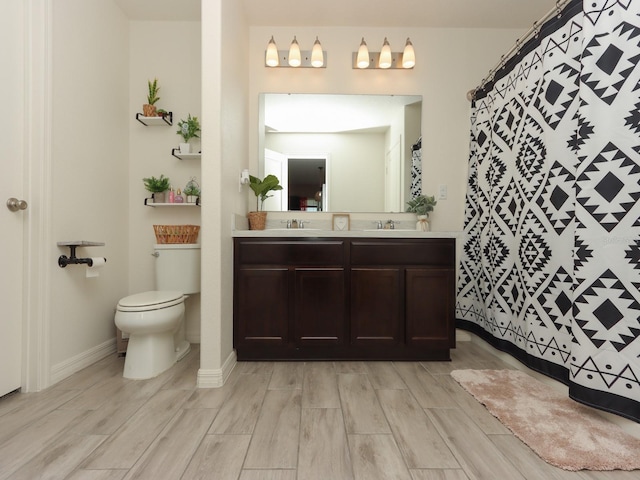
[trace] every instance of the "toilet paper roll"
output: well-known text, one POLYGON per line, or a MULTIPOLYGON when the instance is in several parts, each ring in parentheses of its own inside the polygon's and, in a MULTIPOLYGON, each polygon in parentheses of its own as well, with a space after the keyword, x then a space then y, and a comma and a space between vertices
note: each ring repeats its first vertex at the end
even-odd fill
POLYGON ((92 257, 92 266, 87 266, 86 273, 86 278, 94 278, 99 276, 100 270, 106 263, 106 259, 102 257, 92 257))

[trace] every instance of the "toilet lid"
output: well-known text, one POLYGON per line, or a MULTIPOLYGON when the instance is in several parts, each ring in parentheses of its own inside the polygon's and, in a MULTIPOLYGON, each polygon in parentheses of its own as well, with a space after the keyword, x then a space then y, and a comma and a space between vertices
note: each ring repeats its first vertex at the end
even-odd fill
POLYGON ((182 292, 174 291, 150 291, 136 294, 121 299, 118 303, 118 309, 127 311, 138 310, 153 310, 165 308, 182 303, 184 299, 182 292))

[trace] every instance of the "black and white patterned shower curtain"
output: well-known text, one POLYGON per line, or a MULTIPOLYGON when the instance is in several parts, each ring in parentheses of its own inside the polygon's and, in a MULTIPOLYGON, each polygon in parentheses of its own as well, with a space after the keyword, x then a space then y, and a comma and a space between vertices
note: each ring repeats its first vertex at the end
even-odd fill
POLYGON ((568 3, 560 17, 551 19, 477 96, 472 108, 471 145, 463 243, 457 298, 458 326, 474 332, 533 368, 568 384, 571 398, 640 422, 640 171, 640 0, 575 0, 568 3))

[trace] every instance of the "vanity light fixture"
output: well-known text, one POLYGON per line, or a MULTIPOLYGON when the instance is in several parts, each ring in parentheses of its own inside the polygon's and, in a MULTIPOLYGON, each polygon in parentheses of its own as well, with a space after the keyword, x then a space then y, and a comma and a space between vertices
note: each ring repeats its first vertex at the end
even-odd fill
POLYGON ((301 64, 301 52, 295 35, 290 47, 289 52, 289 57, 288 62, 290 67, 299 67, 301 64))
POLYGON ((272 35, 267 47, 265 58, 265 66, 271 67, 316 68, 325 68, 327 53, 322 48, 317 36, 311 51, 301 51, 295 35, 289 49, 290 50, 278 50, 272 35))
POLYGON ((317 36, 312 49, 311 59, 311 63, 312 67, 317 68, 321 68, 324 64, 324 56, 322 48, 317 36))
POLYGON ((412 43, 408 37, 405 46, 402 57, 402 64, 403 68, 407 69, 415 67, 415 52, 412 43))
POLYGON ((412 43, 408 37, 403 52, 392 52, 388 39, 385 36, 382 48, 380 52, 369 52, 363 37, 358 52, 352 54, 353 61, 352 68, 357 69, 412 69, 415 65, 415 52, 412 43))
POLYGON ((380 53, 379 60, 378 64, 379 68, 386 69, 391 67, 392 63, 392 54, 390 46, 388 41, 385 36, 382 48, 380 53))
POLYGON ((272 36, 268 44, 265 57, 265 62, 267 66, 273 67, 277 67, 279 64, 279 56, 277 48, 273 36, 272 36))
POLYGON ((369 53, 367 45, 363 37, 357 53, 356 62, 357 67, 361 69, 368 68, 370 63, 369 57, 369 53))

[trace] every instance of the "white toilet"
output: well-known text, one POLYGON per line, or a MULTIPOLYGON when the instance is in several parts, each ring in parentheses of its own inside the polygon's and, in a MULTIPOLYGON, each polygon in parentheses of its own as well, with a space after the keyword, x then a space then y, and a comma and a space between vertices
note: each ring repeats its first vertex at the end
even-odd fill
POLYGON ((157 290, 140 293, 123 298, 118 303, 114 321, 118 328, 129 335, 123 377, 133 379, 146 379, 154 377, 167 370, 190 351, 190 345, 185 336, 184 314, 185 310, 185 300, 188 295, 200 292, 200 244, 158 244, 153 248, 156 259, 155 276, 157 290))

